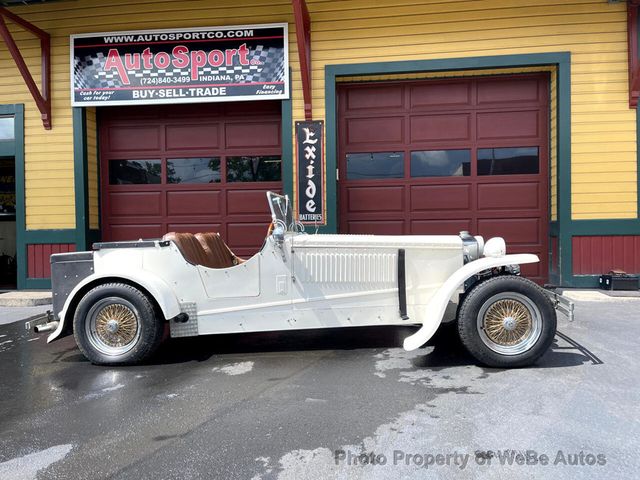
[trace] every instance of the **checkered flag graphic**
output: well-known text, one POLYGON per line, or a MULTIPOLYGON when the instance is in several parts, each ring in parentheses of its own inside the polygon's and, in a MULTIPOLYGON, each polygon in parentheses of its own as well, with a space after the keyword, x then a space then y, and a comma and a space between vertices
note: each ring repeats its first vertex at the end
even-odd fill
POLYGON ((106 56, 101 52, 97 52, 95 56, 74 57, 74 70, 75 84, 76 88, 88 89, 97 88, 117 88, 123 85, 117 73, 113 72, 108 73, 104 71, 106 62, 106 56))

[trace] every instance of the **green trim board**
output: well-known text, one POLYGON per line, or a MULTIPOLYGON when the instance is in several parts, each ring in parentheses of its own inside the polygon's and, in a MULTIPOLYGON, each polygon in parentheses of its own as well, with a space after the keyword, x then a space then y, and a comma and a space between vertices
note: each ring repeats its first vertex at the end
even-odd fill
POLYGON ((541 66, 555 66, 557 70, 557 116, 558 148, 557 175, 558 180, 557 202, 558 214, 557 229, 559 238, 560 274, 560 282, 572 277, 571 253, 571 238, 566 227, 571 221, 571 52, 551 52, 553 53, 525 54, 408 61, 377 62, 354 64, 326 65, 325 70, 327 192, 328 222, 324 230, 330 232, 337 232, 337 186, 336 179, 337 157, 337 117, 336 78, 346 76, 414 73, 423 72, 449 72, 470 70, 541 66))
POLYGON ((51 290, 51 283, 50 279, 36 279, 26 278, 23 288, 31 290, 51 290))
POLYGON ((13 153, 12 155, 15 160, 15 179, 16 201, 16 246, 17 268, 17 285, 18 289, 23 288, 27 273, 27 255, 24 235, 26 228, 25 193, 24 126, 24 104, 15 104, 13 105, 0 105, 0 115, 12 115, 14 118, 14 128, 13 153))

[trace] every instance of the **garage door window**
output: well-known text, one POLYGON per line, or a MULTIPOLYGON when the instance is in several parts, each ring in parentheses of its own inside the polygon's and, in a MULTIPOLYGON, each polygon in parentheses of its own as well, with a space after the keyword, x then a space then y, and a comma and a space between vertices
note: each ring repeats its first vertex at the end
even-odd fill
POLYGON ((220 157, 203 157, 201 158, 189 158, 171 159, 167 160, 167 183, 174 184, 194 184, 217 183, 221 182, 220 165, 220 157))
POLYGON ((113 160, 109 162, 109 182, 113 185, 142 184, 161 184, 161 160, 157 159, 146 159, 144 160, 113 160))
POLYGON ((411 152, 411 177, 432 177, 455 176, 470 176, 471 154, 470 150, 432 150, 430 151, 415 151, 411 152))
POLYGON ((266 182, 281 181, 282 174, 281 169, 282 160, 280 156, 237 156, 227 158, 227 182, 266 182))
POLYGON ((346 155, 347 165, 347 179, 352 180, 367 180, 397 178, 404 178, 404 152, 381 152, 379 153, 354 153, 346 155))
POLYGON ((500 148, 478 149, 478 175, 502 175, 525 174, 539 174, 539 154, 538 147, 513 147, 511 148, 500 148))

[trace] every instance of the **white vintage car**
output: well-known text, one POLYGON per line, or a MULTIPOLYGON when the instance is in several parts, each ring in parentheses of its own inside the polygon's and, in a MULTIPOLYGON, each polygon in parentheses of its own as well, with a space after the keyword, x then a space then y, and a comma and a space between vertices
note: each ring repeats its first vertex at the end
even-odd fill
POLYGON ((169 233, 161 239, 94 244, 94 251, 52 255, 53 314, 47 319, 26 326, 39 332, 51 331, 48 343, 72 332, 81 351, 95 364, 131 364, 148 359, 161 343, 167 322, 172 337, 248 332, 387 325, 420 325, 419 329, 403 340, 405 350, 417 349, 431 338, 443 321, 456 321, 462 343, 479 362, 494 367, 516 367, 531 364, 548 350, 556 331, 556 307, 572 315, 572 305, 519 275, 519 265, 539 261, 533 254, 506 255, 504 239, 495 237, 486 242, 465 232, 449 236, 394 236, 305 234, 301 225, 294 222, 288 198, 269 192, 267 196, 273 219, 261 250, 248 260, 237 258, 216 233, 199 234, 169 233))

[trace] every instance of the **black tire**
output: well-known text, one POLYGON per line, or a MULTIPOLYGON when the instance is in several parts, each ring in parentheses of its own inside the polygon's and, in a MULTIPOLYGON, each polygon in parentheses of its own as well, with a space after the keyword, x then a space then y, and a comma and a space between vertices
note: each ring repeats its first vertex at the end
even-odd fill
POLYGON ((464 299, 460 307, 458 317, 458 332, 463 345, 475 359, 486 366, 502 368, 521 367, 531 365, 549 349, 555 336, 557 322, 555 308, 542 288, 530 280, 517 276, 505 275, 491 278, 474 286, 464 299), (522 327, 518 326, 518 320, 514 321, 511 315, 505 316, 502 321, 503 325, 501 330, 500 321, 496 322, 500 317, 498 309, 505 305, 515 305, 525 320, 521 321, 522 327), (496 340, 496 335, 509 335, 508 330, 514 329, 515 342, 512 346, 502 337, 497 337, 501 342, 496 340), (487 324, 490 318, 494 319, 493 327, 499 333, 486 333, 491 331, 487 324), (521 337, 517 336, 521 329, 525 330, 521 337), (492 317, 491 312, 497 313, 492 317))
POLYGON ((146 360, 156 351, 163 339, 164 327, 163 319, 159 318, 151 301, 145 294, 130 285, 119 283, 108 283, 92 288, 80 301, 74 314, 74 335, 77 345, 88 360, 97 365, 123 365, 140 363, 146 360), (115 321, 115 327, 108 325, 115 321), (117 329, 114 333, 111 329, 117 329))

